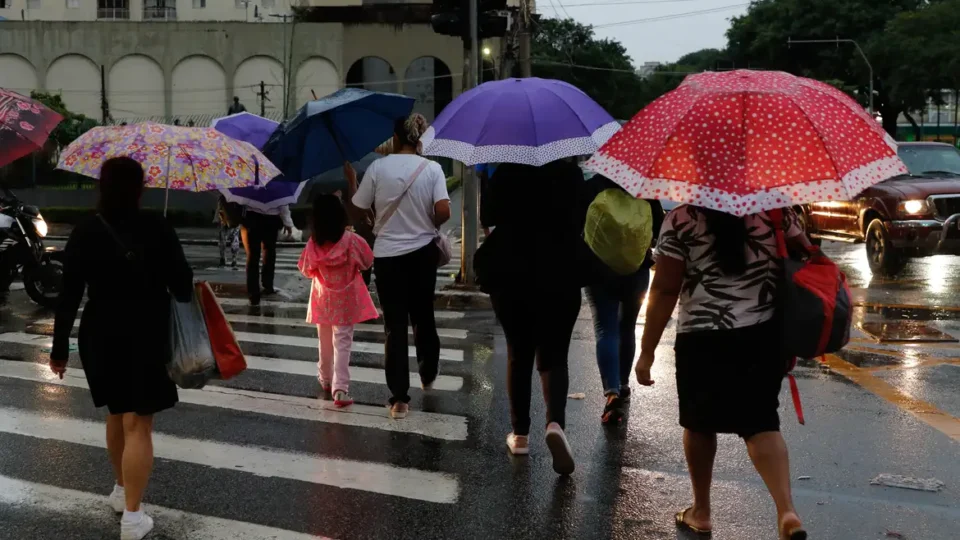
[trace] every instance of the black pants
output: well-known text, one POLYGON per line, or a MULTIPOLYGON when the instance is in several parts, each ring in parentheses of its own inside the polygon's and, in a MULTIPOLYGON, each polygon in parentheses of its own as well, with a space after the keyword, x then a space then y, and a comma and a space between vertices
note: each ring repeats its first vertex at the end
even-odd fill
POLYGON ((571 336, 581 307, 581 292, 578 286, 551 287, 536 291, 529 283, 524 287, 507 287, 491 294, 494 310, 506 336, 508 351, 507 387, 510 402, 513 431, 515 435, 528 435, 530 427, 530 407, 532 387, 532 371, 535 363, 540 376, 542 389, 546 405, 546 423, 556 422, 563 428, 565 424, 565 409, 569 385, 567 360, 571 336))
POLYGON ((282 223, 278 216, 270 216, 248 211, 244 219, 241 229, 242 238, 247 257, 246 267, 247 289, 249 298, 254 301, 259 301, 261 294, 261 283, 264 290, 272 291, 274 287, 277 239, 282 223), (260 271, 261 252, 263 260, 262 277, 260 271))
POLYGON ((387 384, 392 394, 390 402, 409 402, 409 361, 407 332, 408 322, 412 325, 419 373, 422 381, 430 383, 435 379, 439 371, 440 344, 434 316, 434 298, 437 274, 438 251, 432 242, 426 246, 410 253, 394 257, 375 258, 374 265, 376 287, 383 313, 386 338, 385 353, 385 368, 387 384))

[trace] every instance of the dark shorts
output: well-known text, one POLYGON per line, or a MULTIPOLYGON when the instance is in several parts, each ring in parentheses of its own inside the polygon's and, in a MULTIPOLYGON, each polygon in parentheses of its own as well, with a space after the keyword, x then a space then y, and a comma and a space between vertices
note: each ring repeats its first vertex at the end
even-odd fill
POLYGON ((692 431, 702 433, 734 433, 745 439, 762 432, 779 431, 780 421, 778 413, 780 388, 785 372, 786 363, 779 347, 779 327, 771 321, 752 326, 727 330, 692 332, 678 334, 675 347, 677 388, 679 397, 680 425, 692 431))

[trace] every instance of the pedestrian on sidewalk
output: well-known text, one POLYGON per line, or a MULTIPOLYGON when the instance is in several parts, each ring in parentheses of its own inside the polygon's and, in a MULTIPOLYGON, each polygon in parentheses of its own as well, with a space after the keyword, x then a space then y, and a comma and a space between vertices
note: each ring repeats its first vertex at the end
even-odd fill
POLYGON ((193 275, 175 231, 166 220, 140 211, 140 199, 144 185, 144 171, 139 163, 125 156, 105 161, 100 173, 98 215, 75 227, 65 248, 64 284, 56 314, 50 368, 62 378, 66 370, 69 354, 69 339, 85 290, 89 299, 84 309, 79 331, 79 355, 95 407, 107 407, 106 443, 116 482, 108 501, 113 510, 123 514, 120 524, 120 539, 141 540, 153 527, 153 520, 142 511, 141 502, 153 465, 152 430, 154 414, 172 407, 178 400, 177 388, 167 375, 166 365, 170 360, 169 334, 171 294, 180 302, 190 301, 193 285, 193 275))
POLYGON ((490 294, 494 310, 506 337, 508 356, 507 385, 513 431, 507 436, 506 443, 513 456, 529 454, 530 410, 532 373, 535 364, 539 373, 546 409, 546 442, 552 455, 554 470, 560 474, 571 474, 575 468, 573 454, 565 434, 565 409, 568 391, 568 352, 573 329, 580 311, 583 280, 583 252, 588 249, 582 239, 584 220, 582 171, 573 163, 563 159, 540 167, 501 163, 488 184, 488 225, 495 228, 477 253, 475 267, 483 290, 490 294))
POLYGON ((434 298, 440 252, 434 241, 439 227, 450 218, 450 203, 444 174, 439 164, 422 157, 420 139, 429 125, 421 114, 413 114, 406 118, 398 118, 394 125, 393 153, 375 161, 369 166, 359 187, 351 186, 356 192, 353 198, 354 205, 361 210, 376 209, 374 255, 374 269, 376 288, 384 316, 386 380, 391 393, 391 416, 396 419, 404 418, 409 410, 408 321, 412 325, 419 373, 423 390, 430 390, 439 372, 440 344, 434 316, 434 298))
POLYGON ((338 196, 331 194, 321 194, 314 201, 312 219, 313 235, 300 256, 298 267, 303 275, 312 280, 306 322, 317 325, 319 341, 318 381, 324 394, 331 393, 336 407, 345 407, 354 403, 349 394, 349 364, 355 324, 378 318, 378 313, 360 273, 373 265, 373 254, 366 241, 350 230, 346 211, 338 196))
MULTIPOLYGON (((710 493, 718 433, 733 433, 745 440, 749 455, 775 502, 781 539, 798 540, 806 538, 792 500, 787 446, 779 430, 778 395, 788 363, 781 350, 775 312, 776 284, 782 275, 772 220, 765 213, 740 217, 705 208, 683 205, 670 212, 664 221, 656 251, 657 270, 652 285, 636 374, 639 385, 654 385, 651 374, 657 346, 678 301, 680 306, 675 348, 677 388, 685 454, 693 486, 693 505, 675 515, 678 527, 707 535, 712 529, 710 493)), ((791 246, 806 253, 809 245, 795 212, 784 211, 784 230, 791 246)))
POLYGON ((231 268, 236 268, 239 249, 240 238, 240 231, 239 226, 231 226, 227 208, 228 203, 225 197, 221 194, 218 198, 217 208, 214 223, 218 225, 219 268, 226 267, 226 249, 229 244, 232 258, 231 263, 231 268))
MULTIPOLYGON (((624 276, 609 270, 604 278, 587 287, 587 296, 593 316, 597 361, 606 402, 600 421, 606 425, 617 425, 625 415, 627 402, 632 398, 629 380, 636 352, 636 324, 650 281, 650 269, 653 265, 653 250, 649 250, 638 271, 624 276)), ((586 201, 590 201, 607 189, 623 190, 620 186, 602 175, 595 175, 585 182, 587 193, 586 201)), ((652 237, 657 238, 663 219, 663 208, 659 201, 647 200, 653 217, 652 226, 652 237)))
POLYGON ((246 271, 247 292, 252 306, 259 306, 262 295, 272 295, 277 292, 274 286, 277 241, 282 228, 288 235, 294 228, 289 207, 284 205, 267 211, 262 211, 247 207, 241 227, 241 235, 247 256, 246 271), (261 253, 263 266, 261 275, 261 253))

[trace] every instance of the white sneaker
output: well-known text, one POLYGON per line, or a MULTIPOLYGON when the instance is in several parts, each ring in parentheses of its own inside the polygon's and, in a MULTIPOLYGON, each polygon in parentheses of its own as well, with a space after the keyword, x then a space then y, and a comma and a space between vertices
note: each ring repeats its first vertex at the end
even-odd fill
POLYGON ((126 506, 125 501, 125 492, 124 488, 117 485, 115 485, 114 489, 108 497, 108 503, 115 513, 119 514, 124 512, 126 506))
POLYGON ((153 519, 141 510, 140 513, 140 518, 138 522, 128 521, 126 513, 119 526, 121 530, 120 537, 121 540, 141 540, 152 531, 154 524, 153 519))
POLYGON ((422 390, 427 391, 431 391, 433 388, 437 378, 438 378, 440 373, 440 368, 438 364, 437 372, 434 378, 429 382, 424 382, 421 377, 421 386, 422 390))
POLYGON ((565 475, 569 475, 573 473, 575 469, 575 465, 571 450, 562 428, 557 423, 553 422, 547 426, 545 439, 553 459, 553 468, 558 474, 565 475))
POLYGON ((409 410, 409 404, 398 401, 393 404, 390 409, 390 415, 393 419, 397 420, 406 418, 409 410))
POLYGON ((529 455, 529 447, 528 436, 521 436, 511 433, 506 437, 506 442, 509 450, 512 455, 529 455))

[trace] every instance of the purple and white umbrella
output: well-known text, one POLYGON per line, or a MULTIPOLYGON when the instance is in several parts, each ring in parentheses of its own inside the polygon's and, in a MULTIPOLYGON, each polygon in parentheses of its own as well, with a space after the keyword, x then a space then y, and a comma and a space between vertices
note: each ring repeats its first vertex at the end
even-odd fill
POLYGON ((459 96, 444 109, 421 139, 424 154, 451 158, 469 165, 484 163, 513 163, 539 166, 562 158, 592 154, 620 129, 620 124, 586 94, 574 86, 558 80, 534 78, 524 78, 488 82, 459 96))
MULTIPOLYGON (((266 212, 279 207, 296 203, 307 182, 285 182, 281 181, 241 188, 221 189, 219 190, 229 202, 237 203, 262 212, 266 212)), ((245 141, 261 149, 278 126, 278 122, 249 113, 243 112, 214 120, 211 125, 215 129, 234 139, 245 141)))

